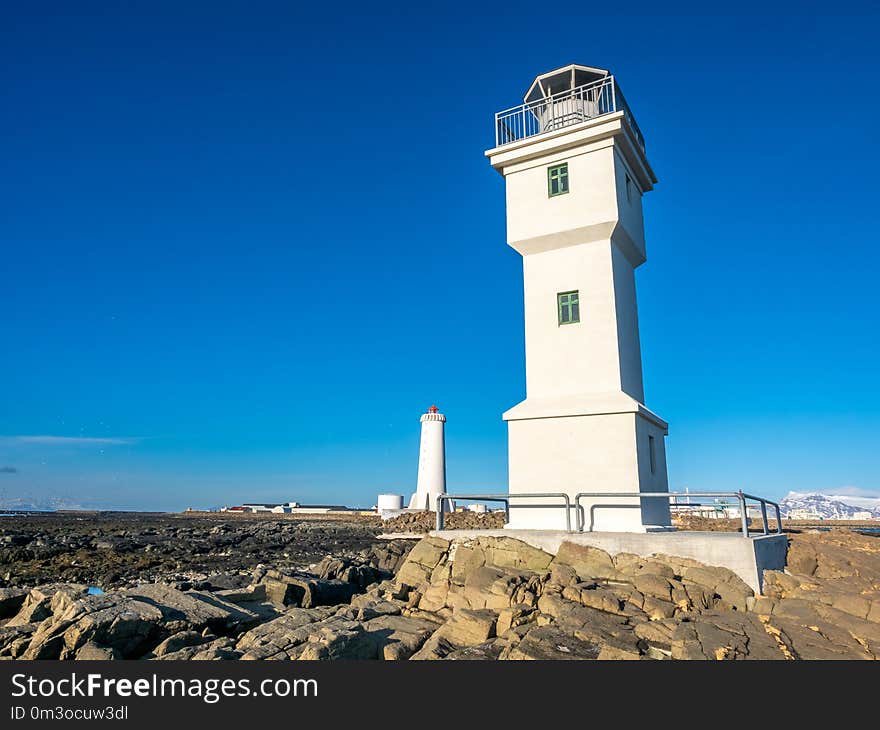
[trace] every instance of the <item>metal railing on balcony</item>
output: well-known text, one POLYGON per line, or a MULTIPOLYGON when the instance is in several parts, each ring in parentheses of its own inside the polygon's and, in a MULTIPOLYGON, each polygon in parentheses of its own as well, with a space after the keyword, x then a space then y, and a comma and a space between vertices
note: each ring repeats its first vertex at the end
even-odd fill
POLYGON ((643 152, 645 148, 644 138, 613 76, 609 76, 601 80, 530 102, 496 113, 495 118, 496 146, 501 146, 584 122, 603 115, 619 111, 623 112, 627 123, 643 152))
POLYGON ((738 516, 741 522, 741 534, 747 538, 751 537, 749 510, 749 501, 756 502, 761 521, 761 535, 771 534, 767 510, 768 506, 774 507, 776 523, 775 533, 782 534, 782 518, 779 504, 761 497, 738 491, 732 492, 583 492, 575 494, 573 504, 569 494, 552 492, 541 493, 463 494, 445 494, 436 496, 436 530, 444 530, 444 504, 456 500, 479 500, 500 502, 504 504, 505 524, 510 522, 510 500, 523 498, 560 499, 561 502, 528 503, 522 507, 563 509, 567 532, 572 532, 571 511, 575 510, 576 532, 593 531, 596 509, 617 508, 641 508, 640 500, 647 498, 672 500, 670 507, 685 506, 677 500, 684 498, 688 500, 687 507, 707 498, 715 500, 713 504, 717 506, 719 498, 733 500, 738 506, 738 516), (587 521, 585 506, 580 502, 584 498, 593 502, 589 507, 589 525, 587 521), (621 498, 633 500, 628 503, 597 501, 621 498))
MULTIPOLYGON (((637 498, 673 499, 673 504, 669 507, 682 505, 677 500, 685 497, 690 505, 692 500, 711 498, 715 500, 722 499, 730 499, 738 503, 738 512, 741 523, 741 531, 744 537, 750 537, 749 516, 749 500, 756 502, 760 513, 762 525, 762 535, 770 534, 770 529, 767 511, 768 505, 774 507, 776 518, 776 533, 782 533, 782 520, 780 508, 777 503, 761 497, 737 491, 738 492, 633 492, 625 493, 603 492, 582 492, 575 495, 574 504, 577 522, 577 530, 582 533, 587 526, 584 508, 580 499, 637 498)), ((595 502, 590 507, 590 522, 588 531, 592 531, 594 522, 595 508, 638 507, 640 503, 626 504, 606 504, 595 502)))

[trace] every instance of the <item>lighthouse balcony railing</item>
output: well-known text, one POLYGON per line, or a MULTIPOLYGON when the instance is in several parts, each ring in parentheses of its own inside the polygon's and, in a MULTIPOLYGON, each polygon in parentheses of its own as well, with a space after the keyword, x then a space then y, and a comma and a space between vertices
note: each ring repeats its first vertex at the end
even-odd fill
POLYGON ((584 122, 600 116, 616 112, 623 112, 625 120, 643 152, 645 148, 644 138, 626 101, 613 76, 609 76, 604 79, 561 92, 496 113, 495 118, 496 146, 501 146, 584 122))

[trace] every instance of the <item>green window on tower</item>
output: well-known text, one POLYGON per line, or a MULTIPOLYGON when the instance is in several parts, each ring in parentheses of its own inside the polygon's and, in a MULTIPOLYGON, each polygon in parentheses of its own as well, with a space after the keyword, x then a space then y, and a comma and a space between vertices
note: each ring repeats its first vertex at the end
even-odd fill
POLYGON ((558 312, 558 321, 559 325, 574 323, 579 323, 579 302, 578 291, 571 291, 557 294, 558 312))
POLYGON ((568 168, 567 163, 548 167, 548 191, 549 197, 551 197, 567 193, 569 192, 568 173, 568 168))

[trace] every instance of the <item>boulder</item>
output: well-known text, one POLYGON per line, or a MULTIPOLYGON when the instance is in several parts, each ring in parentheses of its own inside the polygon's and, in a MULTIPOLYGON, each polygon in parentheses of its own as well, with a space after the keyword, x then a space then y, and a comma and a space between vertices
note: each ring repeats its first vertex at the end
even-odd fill
MULTIPOLYGON (((553 560, 553 556, 546 552, 530 545, 522 541, 506 537, 490 537, 488 538, 478 538, 475 542, 475 548, 483 553, 485 564, 514 570, 540 572, 548 570, 553 560)), ((454 559, 458 559, 457 552, 454 559)))
POLYGON ((609 646, 629 651, 637 649, 638 639, 633 633, 628 617, 612 614, 573 602, 552 594, 546 594, 538 601, 538 608, 545 615, 553 618, 553 626, 582 640, 598 646, 609 646))
POLYGON ((0 659, 9 657, 16 658, 20 656, 26 649, 30 641, 32 636, 37 628, 38 624, 21 624, 14 626, 6 626, 0 627, 0 659))
POLYGON ((182 631, 172 635, 163 641, 154 648, 152 653, 156 656, 163 656, 180 650, 186 647, 198 646, 205 643, 210 640, 199 632, 193 631, 182 631))
POLYGON ((311 625, 308 640, 302 647, 296 658, 303 660, 375 659, 379 657, 379 639, 370 632, 361 623, 335 618, 311 625))
POLYGON ((449 542, 440 538, 426 537, 417 543, 409 553, 405 561, 396 575, 397 582, 411 587, 417 587, 424 583, 429 582, 432 574, 435 569, 446 556, 449 549, 449 542))
POLYGON ((216 595, 226 601, 237 604, 254 602, 267 600, 266 585, 261 583, 239 588, 226 589, 216 591, 216 595))
POLYGON ((615 578, 619 575, 610 555, 603 550, 590 546, 582 545, 567 541, 563 541, 552 563, 553 566, 562 565, 571 567, 582 580, 586 580, 598 578, 615 578))
POLYGON ((241 652, 235 649, 234 645, 235 641, 230 637, 218 637, 203 644, 181 648, 177 651, 155 657, 155 660, 168 661, 177 661, 181 660, 200 661, 235 660, 242 659, 241 652))
POLYGON ((437 624, 427 620, 396 615, 385 615, 368 620, 363 624, 364 628, 371 636, 378 648, 379 658, 390 660, 408 659, 420 649, 428 638, 437 630, 437 624))
POLYGON ((170 632, 189 630, 202 631, 207 629, 218 635, 241 631, 259 623, 259 616, 251 611, 224 599, 215 593, 190 591, 185 593, 161 584, 149 584, 124 592, 125 597, 157 607, 162 613, 161 624, 164 629, 170 632))
POLYGON ((516 604, 516 605, 505 608, 500 611, 496 622, 496 635, 503 636, 507 631, 532 622, 537 618, 537 608, 524 604, 516 604))
POLYGON ((267 599, 280 606, 293 606, 308 608, 348 603, 359 589, 358 584, 335 580, 324 580, 310 574, 302 573, 291 575, 284 575, 271 571, 264 580, 265 590, 267 599))
POLYGON ((27 590, 21 588, 11 587, 0 588, 0 620, 12 617, 19 612, 28 594, 27 590))
POLYGON ((285 660, 294 658, 298 655, 300 646, 309 640, 311 629, 310 625, 328 619, 332 610, 328 608, 310 609, 292 608, 277 618, 257 626, 244 633, 237 641, 235 648, 242 653, 242 659, 251 660, 285 660))
POLYGON ((597 659, 602 649, 598 644, 578 638, 554 626, 549 626, 532 627, 519 642, 503 651, 499 658, 510 660, 560 660, 597 659))
POLYGON ((495 612, 488 610, 476 610, 464 608, 458 608, 453 613, 451 618, 438 630, 438 634, 444 639, 456 647, 477 645, 484 642, 495 635, 497 616, 495 612))
POLYGON ((79 584, 59 583, 37 586, 30 590, 16 615, 7 622, 7 627, 39 622, 53 615, 52 599, 57 594, 72 599, 86 595, 87 591, 87 586, 79 584))
POLYGON ((438 630, 425 641, 421 648, 410 657, 410 660, 418 661, 439 660, 443 659, 457 648, 446 639, 439 630, 438 630))
POLYGON ((71 599, 55 600, 56 612, 40 624, 24 655, 29 659, 67 658, 76 656, 80 647, 90 642, 118 652, 121 658, 138 657, 171 634, 183 631, 230 633, 239 631, 255 624, 260 619, 257 615, 211 594, 195 592, 184 593, 165 585, 151 584, 127 591, 71 599))
POLYGON ((121 658, 120 654, 116 649, 102 646, 93 642, 86 642, 75 652, 74 659, 78 661, 98 661, 115 660, 121 658))
POLYGON ((729 569, 721 567, 697 566, 692 566, 685 569, 682 575, 684 585, 695 584, 709 589, 735 611, 747 611, 748 598, 754 596, 754 591, 738 576, 729 569))
POLYGON ((744 614, 718 611, 712 611, 701 614, 690 621, 679 623, 676 627, 671 640, 671 658, 676 659, 692 659, 703 660, 772 659, 781 660, 786 658, 776 641, 765 629, 763 624, 757 616, 748 613, 744 614))
POLYGON ((502 640, 494 639, 478 645, 456 648, 448 652, 443 658, 447 661, 494 661, 498 659, 503 651, 509 646, 508 643, 502 640))

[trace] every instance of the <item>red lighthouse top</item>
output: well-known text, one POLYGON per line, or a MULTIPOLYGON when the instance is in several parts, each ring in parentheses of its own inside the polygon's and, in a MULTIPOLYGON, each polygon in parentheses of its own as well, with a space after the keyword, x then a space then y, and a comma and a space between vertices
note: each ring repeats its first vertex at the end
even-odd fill
POLYGON ((432 405, 428 410, 431 413, 436 413, 440 411, 436 405, 432 405))

